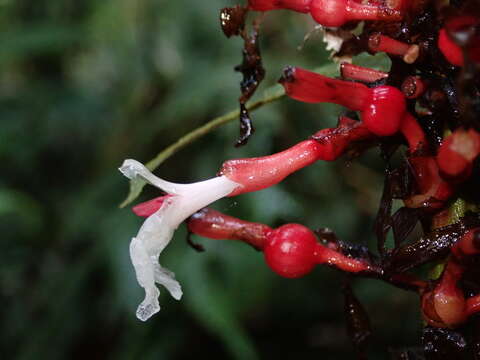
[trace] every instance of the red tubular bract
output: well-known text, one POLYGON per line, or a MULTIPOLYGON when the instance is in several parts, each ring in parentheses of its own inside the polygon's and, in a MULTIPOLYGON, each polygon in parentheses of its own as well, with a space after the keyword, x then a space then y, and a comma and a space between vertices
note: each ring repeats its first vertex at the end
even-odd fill
POLYGON ((374 33, 369 37, 368 44, 370 50, 374 52, 384 52, 389 54, 398 56, 402 56, 405 62, 411 64, 416 61, 419 55, 420 51, 419 46, 415 44, 411 45, 404 43, 379 33, 374 33))
POLYGON ((361 122, 342 117, 337 128, 322 129, 314 135, 312 140, 305 140, 284 151, 268 156, 253 158, 236 159, 227 161, 222 165, 219 173, 242 185, 233 191, 229 196, 235 196, 244 193, 256 191, 275 185, 292 173, 319 160, 331 161, 344 154, 352 143, 373 138, 374 136, 361 122))
POLYGON ((272 229, 266 225, 258 223, 249 222, 230 216, 209 208, 205 208, 191 216, 187 221, 187 226, 190 232, 205 237, 213 239, 220 239, 237 240, 245 242, 258 249, 262 249, 267 235, 272 229))
POLYGON ((340 68, 340 72, 343 79, 353 80, 360 81, 369 83, 377 81, 388 77, 388 74, 382 71, 351 64, 346 62, 342 62, 340 68))
POLYGON ((361 83, 332 79, 316 73, 299 68, 290 67, 285 70, 280 82, 283 85, 288 96, 297 100, 312 103, 330 102, 345 106, 352 110, 362 112, 362 119, 368 129, 374 134, 380 136, 390 136, 397 132, 399 129, 406 110, 405 98, 401 91, 391 86, 379 86, 372 89, 361 83))
POLYGON ((284 74, 279 82, 283 85, 288 96, 297 100, 309 103, 321 103, 325 102, 338 104, 349 108, 355 111, 359 111, 364 109, 371 95, 371 90, 366 85, 355 82, 346 81, 330 78, 317 73, 296 67, 288 67, 284 70, 284 74))
POLYGON ((375 33, 369 36, 368 42, 369 50, 376 52, 385 52, 390 54, 395 55, 403 56, 409 50, 410 45, 380 34, 381 33, 375 33))
POLYGON ((448 177, 451 178, 468 175, 471 169, 473 160, 480 154, 480 134, 476 131, 472 129, 467 130, 459 128, 444 140, 438 151, 437 158, 437 162, 442 173, 448 177))

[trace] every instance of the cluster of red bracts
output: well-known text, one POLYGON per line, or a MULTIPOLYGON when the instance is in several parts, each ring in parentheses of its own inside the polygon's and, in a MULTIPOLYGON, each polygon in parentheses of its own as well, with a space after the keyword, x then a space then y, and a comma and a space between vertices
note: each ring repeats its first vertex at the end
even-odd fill
MULTIPOLYGON (((415 191, 403 200, 406 207, 436 211, 443 208, 461 183, 470 177, 475 159, 480 155, 480 135, 474 128, 456 128, 437 149, 431 147, 409 101, 420 97, 428 88, 429 82, 416 75, 406 77, 400 88, 384 84, 388 78, 388 73, 344 63, 340 66, 342 79, 330 78, 301 68, 287 67, 279 81, 290 98, 309 103, 335 103, 359 113, 359 120, 341 116, 337 127, 320 130, 310 138, 276 154, 261 157, 229 160, 224 163, 217 174, 236 186, 221 195, 230 197, 261 190, 277 184, 291 174, 319 160, 332 161, 349 152, 375 144, 385 137, 402 137, 408 146, 407 159, 416 184, 415 191)), ((191 233, 214 239, 226 239, 242 241, 263 252, 267 265, 276 273, 289 279, 307 275, 318 264, 326 264, 346 272, 385 277, 382 267, 364 258, 355 258, 346 253, 335 243, 320 243, 314 233, 302 225, 289 223, 273 230, 267 225, 240 220, 205 207, 191 216, 186 222, 191 233)), ((441 327, 455 327, 480 310, 480 294, 467 298, 457 284, 466 270, 465 260, 480 253, 479 229, 474 229, 463 235, 454 246, 441 278, 428 284, 404 274, 388 274, 390 282, 407 282, 421 293, 423 316, 430 325, 441 327)), ((399 21, 407 7, 407 1, 369 1, 365 4, 355 0, 249 0, 249 9, 261 11, 287 9, 310 14, 319 23, 326 26, 340 26, 349 21, 368 20, 399 21)), ((451 64, 459 66, 480 61, 480 41, 477 18, 463 16, 450 19, 439 32, 438 45, 445 57, 451 64), (459 44, 455 33, 472 30, 465 44, 459 44)), ((372 33, 367 41, 370 52, 383 52, 402 58, 405 63, 412 64, 422 56, 420 45, 404 43, 379 33, 372 33)), ((133 211, 140 216, 148 217, 157 212, 177 194, 173 192, 133 207, 133 211)))

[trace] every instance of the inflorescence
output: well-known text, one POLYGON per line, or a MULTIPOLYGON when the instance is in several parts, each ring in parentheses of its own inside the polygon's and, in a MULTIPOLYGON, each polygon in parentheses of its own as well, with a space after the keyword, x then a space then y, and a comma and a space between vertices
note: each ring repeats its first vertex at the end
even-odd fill
MULTIPOLYGON (((286 9, 308 14, 328 32, 333 26, 347 31, 360 30, 347 39, 340 39, 342 45, 334 55, 342 59, 339 78, 332 78, 298 67, 286 66, 279 81, 289 98, 308 103, 335 103, 347 108, 349 116, 341 116, 336 127, 321 130, 286 150, 268 156, 229 160, 223 163, 215 178, 192 184, 173 184, 158 178, 137 161, 127 159, 120 169, 127 178, 139 177, 162 190, 162 196, 135 206, 133 212, 147 218, 129 247, 139 284, 145 289, 145 298, 137 310, 138 319, 146 320, 159 310, 157 284, 165 286, 175 299, 180 299, 182 291, 173 274, 158 263, 159 256, 171 239, 176 228, 185 220, 190 232, 207 238, 242 241, 263 253, 267 266, 280 276, 294 278, 305 276, 317 265, 328 265, 344 272, 378 279, 418 293, 424 320, 429 327, 458 331, 468 337, 468 325, 480 310, 480 282, 477 277, 480 248, 480 221, 476 211, 480 199, 478 185, 480 142, 480 15, 474 1, 451 1, 449 6, 439 1, 405 0, 371 0, 362 2, 354 0, 248 0, 248 4, 222 10, 222 28, 228 36, 241 34, 248 41, 245 25, 246 14, 250 11, 268 12, 272 10, 286 9), (322 231, 313 231, 300 224, 286 224, 276 228, 235 218, 207 207, 218 199, 261 190, 277 184, 293 173, 320 160, 333 161, 346 154, 359 154, 373 146, 380 146, 386 159, 386 182, 376 222, 378 255, 366 249, 351 251, 356 247, 322 231), (386 72, 355 65, 346 60, 362 52, 387 54, 393 62, 390 71, 386 72), (411 272, 421 264, 441 265, 440 275, 423 280, 411 272), (390 159, 393 152, 404 144, 403 164, 393 169, 390 159), (423 226, 423 237, 404 242, 418 221, 423 226), (385 249, 385 238, 392 228, 395 238, 395 248, 385 249), (403 207, 392 215, 393 199, 403 200, 403 207), (459 203, 463 204, 461 212, 457 212, 459 203)), ((249 67, 245 50, 242 73, 255 74, 248 90, 249 98, 265 74, 249 67)), ((262 66, 256 42, 253 51, 256 66, 262 66)), ((260 23, 254 22, 256 40, 260 23)))

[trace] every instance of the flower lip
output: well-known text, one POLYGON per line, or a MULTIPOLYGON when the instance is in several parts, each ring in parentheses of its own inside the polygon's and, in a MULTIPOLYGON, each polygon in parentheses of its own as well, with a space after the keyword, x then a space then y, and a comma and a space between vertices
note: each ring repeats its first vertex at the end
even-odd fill
POLYGON ((172 239, 175 230, 184 220, 197 211, 215 201, 230 194, 241 185, 224 176, 220 176, 207 180, 190 184, 179 184, 168 182, 153 175, 144 165, 137 161, 128 158, 119 169, 125 176, 135 182, 138 177, 168 193, 158 209, 145 220, 136 237, 132 238, 130 246, 130 256, 136 273, 137 281, 145 291, 145 298, 139 306, 136 315, 140 320, 145 321, 161 309, 158 302, 159 291, 155 283, 163 285, 175 299, 179 300, 183 294, 180 285, 175 279, 174 273, 162 267, 158 261, 160 254, 172 239))

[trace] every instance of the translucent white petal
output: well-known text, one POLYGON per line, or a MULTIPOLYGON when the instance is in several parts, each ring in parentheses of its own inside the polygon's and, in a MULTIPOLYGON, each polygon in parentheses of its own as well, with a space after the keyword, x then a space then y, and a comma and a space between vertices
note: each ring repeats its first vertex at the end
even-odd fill
POLYGON ((182 290, 173 273, 159 265, 158 260, 160 254, 170 241, 174 232, 181 222, 197 211, 217 200, 229 194, 240 185, 223 176, 213 178, 205 181, 189 184, 176 184, 165 181, 155 176, 142 164, 134 160, 126 160, 119 170, 130 179, 140 176, 150 183, 173 195, 164 202, 159 210, 147 218, 141 227, 136 237, 132 239, 130 247, 130 256, 135 269, 138 283, 145 289, 145 298, 137 310, 137 317, 144 321, 160 310, 158 299, 159 292, 155 283, 163 285, 175 299, 179 300, 182 295, 182 290))

